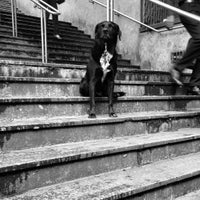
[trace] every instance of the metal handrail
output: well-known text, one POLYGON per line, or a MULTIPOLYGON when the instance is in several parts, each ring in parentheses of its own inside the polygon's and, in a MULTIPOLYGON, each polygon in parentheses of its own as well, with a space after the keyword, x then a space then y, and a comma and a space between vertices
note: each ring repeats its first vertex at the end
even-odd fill
POLYGON ((12 20, 12 27, 13 37, 17 37, 18 36, 17 27, 17 5, 16 0, 11 0, 11 6, 12 20))
MULTIPOLYGON (((60 15, 61 13, 56 9, 42 0, 31 0, 34 4, 41 9, 41 37, 42 55, 42 61, 43 63, 47 63, 48 60, 47 55, 47 34, 46 17, 46 12, 48 12, 51 14, 56 15, 60 15)), ((17 7, 16 0, 11 0, 11 7, 12 17, 12 21, 13 37, 17 37, 18 36, 17 27, 17 7)))
POLYGON ((114 11, 113 13, 114 7, 114 0, 107 0, 107 4, 106 9, 107 7, 107 21, 113 21, 114 19, 114 15, 113 17, 114 13, 113 15, 114 11))
MULTIPOLYGON (((161 2, 158 0, 148 0, 154 3, 164 7, 178 13, 179 14, 192 18, 199 21, 200 19, 197 15, 191 14, 185 11, 182 11, 182 10, 175 7, 169 5, 165 3, 161 2)), ((120 15, 125 17, 135 22, 152 30, 158 33, 163 33, 161 32, 170 31, 168 30, 170 29, 166 29, 158 30, 144 23, 142 23, 142 22, 131 17, 115 9, 114 8, 114 12, 116 15, 120 15)), ((97 1, 98 0, 90 0, 88 1, 94 4, 95 3, 101 6, 106 8, 107 7, 106 5, 102 3, 97 1)), ((177 25, 179 26, 175 26, 171 29, 170 30, 173 30, 178 29, 184 27, 183 25, 177 25)))
POLYGON ((47 63, 48 62, 47 49, 47 33, 46 16, 46 12, 50 12, 48 13, 55 15, 60 15, 60 12, 56 9, 47 3, 42 0, 30 0, 34 3, 41 9, 41 37, 42 53, 42 61, 43 63, 47 63))
POLYGON ((174 12, 180 14, 178 15, 182 15, 188 17, 197 21, 200 22, 200 17, 198 15, 192 14, 186 11, 184 11, 180 9, 175 7, 163 2, 161 2, 158 0, 148 0, 151 1, 153 3, 154 3, 161 6, 174 12))
MULTIPOLYGON (((156 30, 156 29, 152 27, 137 20, 117 10, 115 8, 114 11, 115 14, 123 16, 131 20, 132 21, 133 21, 150 29, 156 32, 159 32, 159 30, 156 30)), ((107 6, 106 5, 102 3, 97 1, 98 0, 90 0, 88 1, 94 4, 95 3, 105 8, 107 8, 107 6)))
POLYGON ((56 15, 62 14, 59 12, 60 11, 56 9, 47 3, 42 0, 31 0, 31 1, 41 8, 42 9, 43 9, 51 14, 56 15))

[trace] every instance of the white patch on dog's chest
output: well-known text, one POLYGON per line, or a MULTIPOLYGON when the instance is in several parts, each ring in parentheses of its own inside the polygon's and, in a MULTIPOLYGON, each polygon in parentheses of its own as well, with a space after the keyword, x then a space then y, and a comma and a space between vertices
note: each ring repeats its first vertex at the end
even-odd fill
POLYGON ((107 49, 107 45, 105 45, 105 50, 100 59, 100 63, 103 71, 102 82, 103 82, 108 72, 109 72, 112 70, 108 67, 110 67, 110 60, 112 59, 113 55, 108 52, 107 49))

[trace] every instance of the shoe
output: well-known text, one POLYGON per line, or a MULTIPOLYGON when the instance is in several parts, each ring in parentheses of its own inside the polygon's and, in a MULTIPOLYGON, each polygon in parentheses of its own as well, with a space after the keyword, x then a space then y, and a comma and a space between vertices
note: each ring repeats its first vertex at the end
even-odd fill
POLYGON ((115 97, 113 98, 117 98, 120 97, 125 96, 126 93, 124 92, 114 92, 113 96, 115 97))
POLYGON ((57 39, 61 40, 62 39, 60 35, 59 34, 55 34, 54 37, 57 39))
POLYGON ((174 82, 180 86, 184 85, 183 84, 180 80, 181 73, 175 69, 171 69, 170 74, 171 72, 171 76, 174 82))
POLYGON ((187 93, 190 95, 200 95, 200 88, 198 86, 194 86, 190 88, 187 93))

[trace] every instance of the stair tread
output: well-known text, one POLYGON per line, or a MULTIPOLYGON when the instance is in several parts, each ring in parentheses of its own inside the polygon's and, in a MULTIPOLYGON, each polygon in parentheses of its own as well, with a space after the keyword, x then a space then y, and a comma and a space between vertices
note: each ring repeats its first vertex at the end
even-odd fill
POLYGON ((180 181, 184 179, 193 177, 200 174, 200 153, 195 153, 157 162, 139 167, 129 168, 122 169, 89 177, 79 179, 72 181, 62 183, 33 190, 28 191, 21 195, 16 195, 15 197, 5 198, 6 199, 16 199, 14 200, 23 199, 32 199, 36 200, 45 199, 58 199, 56 200, 73 199, 89 200, 96 199, 116 199, 123 198, 139 193, 149 190, 164 186, 165 185, 180 181))
MULTIPOLYGON (((10 35, 11 36, 3 34, 0 33, 0 39, 1 37, 14 40, 17 40, 29 42, 33 44, 38 43, 39 43, 40 45, 41 41, 40 39, 33 38, 35 39, 28 37, 20 37, 22 36, 17 37, 17 38, 10 35)), ((91 45, 87 45, 86 43, 81 44, 83 43, 73 43, 77 41, 72 40, 71 41, 75 47, 82 47, 91 48, 91 45)), ((55 44, 55 41, 48 41, 49 46, 50 45, 55 44)), ((63 45, 63 42, 59 41, 58 42, 57 40, 56 45, 63 45)), ((69 40, 66 44, 65 42, 64 44, 70 46, 68 45, 73 45, 69 43, 71 42, 69 40)))
MULTIPOLYGON (((7 76, 9 77, 1 76, 0 77, 0 83, 1 81, 14 82, 32 82, 38 83, 36 82, 51 83, 66 83, 79 84, 81 80, 81 78, 55 78, 51 77, 47 78, 43 77, 15 77, 7 76)), ((121 85, 174 85, 174 83, 172 82, 153 81, 142 81, 128 80, 130 81, 124 80, 117 80, 116 78, 115 83, 116 85, 120 84, 121 85)))
MULTIPOLYGON (((69 96, 55 97, 31 97, 24 97, 18 96, 20 97, 14 96, 16 97, 10 97, 0 98, 0 103, 33 103, 37 102, 40 103, 44 102, 43 103, 51 101, 52 102, 84 102, 89 100, 89 97, 77 96, 73 96, 67 97, 69 96)), ((197 95, 170 95, 168 96, 126 96, 120 97, 119 96, 118 101, 128 101, 132 100, 133 101, 142 101, 161 100, 159 101, 166 100, 199 100, 199 96, 197 95)), ((99 101, 103 101, 107 100, 107 97, 96 97, 96 100, 99 101)))
POLYGON ((33 66, 36 67, 40 66, 56 68, 56 67, 71 68, 85 69, 86 67, 86 65, 82 64, 76 64, 60 63, 45 63, 39 62, 27 61, 23 61, 7 60, 0 60, 0 65, 4 65, 2 64, 9 65, 27 65, 23 67, 29 66, 33 66))
POLYGON ((176 198, 175 200, 199 200, 200 198, 200 190, 197 191, 193 192, 192 192, 186 195, 176 198))
POLYGON ((89 119, 87 115, 79 116, 69 116, 49 117, 31 118, 17 119, 9 122, 5 121, 1 121, 0 124, 0 128, 1 132, 4 132, 18 130, 18 131, 23 130, 31 129, 36 130, 44 128, 60 127, 65 126, 65 127, 70 126, 80 126, 102 124, 125 122, 140 121, 140 120, 170 118, 168 119, 179 117, 183 117, 188 116, 186 117, 195 116, 199 116, 200 114, 200 110, 199 110, 195 108, 194 110, 182 111, 156 111, 140 112, 130 113, 118 114, 118 118, 112 118, 107 115, 98 115, 98 117, 93 119, 89 119))
MULTIPOLYGON (((15 65, 19 65, 36 66, 43 66, 60 67, 69 67, 69 68, 73 67, 81 68, 81 69, 86 67, 86 65, 75 64, 71 64, 53 63, 45 63, 39 62, 27 61, 23 61, 7 60, 0 60, 0 64, 15 65)), ((147 73, 147 74, 151 73, 167 75, 170 75, 170 73, 166 71, 151 70, 139 69, 129 68, 131 69, 125 69, 121 68, 117 70, 121 72, 126 72, 143 73, 147 73)), ((188 74, 187 72, 186 74, 188 74)))
POLYGON ((129 151, 138 150, 146 148, 181 142, 190 140, 195 139, 200 139, 200 128, 195 128, 193 129, 189 128, 181 129, 177 131, 172 132, 168 132, 153 134, 146 134, 131 136, 110 138, 106 139, 87 141, 54 145, 34 148, 7 152, 3 152, 0 156, 0 173, 2 173, 24 169, 35 167, 39 167, 56 163, 68 162, 97 157, 107 155, 124 152, 125 153, 129 151))

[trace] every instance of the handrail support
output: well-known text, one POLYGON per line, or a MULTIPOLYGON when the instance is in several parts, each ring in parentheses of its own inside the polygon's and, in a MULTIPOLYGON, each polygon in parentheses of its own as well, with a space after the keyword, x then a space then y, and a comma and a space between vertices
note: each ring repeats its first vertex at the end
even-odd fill
POLYGON ((114 0, 107 0, 107 21, 114 21, 114 0))
POLYGON ((12 20, 12 29, 13 37, 17 37, 18 36, 17 23, 17 5, 16 0, 11 0, 11 6, 12 20))
POLYGON ((42 54, 42 61, 43 63, 47 63, 48 62, 47 49, 47 29, 46 16, 46 12, 43 8, 41 11, 41 38, 42 54))

